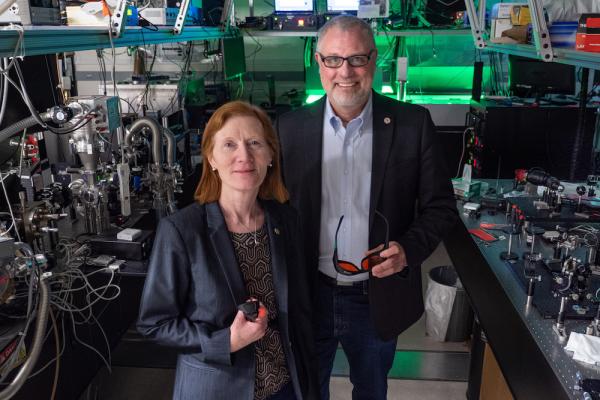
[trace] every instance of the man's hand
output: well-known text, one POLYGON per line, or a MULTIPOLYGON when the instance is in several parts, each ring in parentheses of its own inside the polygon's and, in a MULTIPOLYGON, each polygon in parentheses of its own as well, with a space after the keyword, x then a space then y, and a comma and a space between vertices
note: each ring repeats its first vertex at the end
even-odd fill
POLYGON ((402 271, 407 265, 406 255, 402 246, 398 243, 390 240, 388 249, 383 250, 383 244, 380 245, 366 252, 366 256, 380 252, 379 255, 385 259, 384 261, 372 268, 372 272, 373 276, 380 278, 386 277, 402 271))

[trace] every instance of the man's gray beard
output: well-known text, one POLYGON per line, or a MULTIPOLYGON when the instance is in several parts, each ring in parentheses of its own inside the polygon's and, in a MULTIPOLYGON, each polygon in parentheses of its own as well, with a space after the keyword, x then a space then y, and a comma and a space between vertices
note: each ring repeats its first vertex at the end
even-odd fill
POLYGON ((350 95, 338 94, 334 89, 333 94, 333 99, 336 105, 343 107, 356 107, 365 104, 368 99, 369 91, 363 91, 361 90, 356 92, 349 96, 350 95))

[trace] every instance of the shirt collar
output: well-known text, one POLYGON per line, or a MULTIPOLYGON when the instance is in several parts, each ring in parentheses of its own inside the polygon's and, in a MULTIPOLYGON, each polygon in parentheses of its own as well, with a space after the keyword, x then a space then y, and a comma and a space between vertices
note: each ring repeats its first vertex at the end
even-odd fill
MULTIPOLYGON (((363 129, 361 129, 364 125, 365 122, 370 120, 372 116, 372 92, 370 92, 368 100, 361 112, 357 117, 348 122, 348 126, 358 124, 356 129, 358 130, 359 136, 362 135, 363 129)), ((325 112, 325 121, 332 127, 333 131, 336 135, 338 131, 342 125, 341 119, 336 115, 328 99, 327 99, 326 103, 325 112)))

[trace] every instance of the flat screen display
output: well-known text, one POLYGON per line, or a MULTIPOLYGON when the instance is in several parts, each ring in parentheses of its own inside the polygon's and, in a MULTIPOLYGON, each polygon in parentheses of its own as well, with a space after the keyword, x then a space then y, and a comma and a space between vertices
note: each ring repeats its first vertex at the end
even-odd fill
POLYGON ((510 56, 509 61, 510 70, 509 75, 511 91, 516 95, 522 97, 534 97, 535 95, 556 94, 564 94, 573 95, 575 92, 575 67, 570 65, 548 62, 526 58, 510 56))
POLYGON ((357 13, 359 5, 359 0, 327 0, 327 13, 333 13, 350 12, 357 13))
POLYGON ((275 0, 275 13, 311 13, 314 11, 314 7, 313 0, 275 0))

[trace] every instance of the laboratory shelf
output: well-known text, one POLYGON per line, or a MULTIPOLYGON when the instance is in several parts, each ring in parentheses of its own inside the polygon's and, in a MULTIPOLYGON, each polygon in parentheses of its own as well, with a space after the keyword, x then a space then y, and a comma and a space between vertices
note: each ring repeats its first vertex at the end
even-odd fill
MULTIPOLYGON (((553 61, 561 63, 594 69, 600 69, 600 53, 585 52, 572 49, 559 48, 553 47, 554 58, 553 61)), ((507 44, 487 43, 486 49, 490 51, 494 51, 502 53, 509 54, 536 59, 540 58, 535 46, 526 44, 507 44)))
MULTIPOLYGON (((472 32, 468 29, 409 29, 405 30, 379 30, 377 33, 378 36, 397 36, 401 37, 420 36, 470 36, 472 32)), ((295 31, 267 30, 261 30, 245 29, 241 31, 246 35, 256 37, 317 37, 317 30, 295 31)))
MULTIPOLYGON (((107 29, 99 27, 51 26, 25 26, 23 30, 23 40, 16 53, 20 56, 48 54, 104 48, 111 48, 111 42, 107 29)), ((119 38, 113 38, 114 47, 120 47, 175 42, 179 42, 233 37, 237 34, 237 30, 222 30, 218 27, 186 26, 181 34, 175 35, 172 27, 164 26, 153 30, 141 27, 127 27, 119 38)), ((0 33, 0 57, 9 57, 13 55, 19 38, 19 32, 16 28, 5 27, 0 33)))

